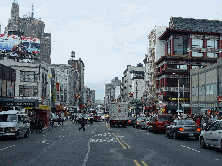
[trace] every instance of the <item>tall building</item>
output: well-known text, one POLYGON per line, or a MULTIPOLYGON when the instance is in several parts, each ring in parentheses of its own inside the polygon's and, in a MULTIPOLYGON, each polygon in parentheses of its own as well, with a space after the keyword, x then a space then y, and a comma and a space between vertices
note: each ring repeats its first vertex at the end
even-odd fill
POLYGON ((23 36, 32 38, 36 38, 40 39, 41 42, 40 47, 40 53, 39 60, 34 61, 37 63, 41 63, 44 62, 48 64, 51 64, 51 33, 44 33, 45 23, 39 19, 36 19, 32 16, 34 16, 34 4, 32 4, 32 11, 31 15, 29 12, 28 14, 23 16, 23 18, 19 17, 19 6, 17 1, 15 0, 12 3, 11 14, 11 18, 9 18, 8 24, 6 28, 5 29, 5 33, 8 33, 9 35, 13 34, 14 35, 23 36))
POLYGON ((83 100, 84 100, 83 96, 84 92, 84 69, 85 71, 84 67, 85 67, 83 62, 80 57, 79 60, 75 60, 74 57, 75 59, 75 52, 72 51, 71 54, 71 58, 72 59, 68 60, 68 64, 71 65, 73 65, 71 66, 75 69, 74 70, 78 72, 78 78, 76 79, 77 83, 78 87, 77 85, 76 92, 75 91, 76 95, 80 96, 80 104, 83 104, 83 100))
POLYGON ((166 27, 164 26, 155 26, 152 30, 148 36, 149 42, 149 47, 148 52, 149 53, 145 54, 144 64, 145 62, 145 71, 144 75, 145 79, 144 78, 146 85, 145 83, 144 99, 146 108, 148 111, 152 111, 154 108, 153 107, 155 102, 156 96, 156 71, 155 73, 156 67, 155 62, 164 54, 165 50, 165 45, 164 41, 158 39, 162 33, 166 30, 166 27))
POLYGON ((222 57, 222 37, 222 21, 209 20, 203 19, 198 19, 175 17, 171 17, 169 25, 159 38, 159 40, 164 41, 165 45, 165 53, 157 60, 156 65, 156 96, 159 101, 157 104, 157 108, 163 112, 168 113, 175 113, 175 114, 179 111, 180 113, 183 108, 185 113, 190 113, 191 109, 189 105, 190 103, 190 70, 196 67, 200 67, 202 68, 212 64, 216 63, 218 57, 222 57))

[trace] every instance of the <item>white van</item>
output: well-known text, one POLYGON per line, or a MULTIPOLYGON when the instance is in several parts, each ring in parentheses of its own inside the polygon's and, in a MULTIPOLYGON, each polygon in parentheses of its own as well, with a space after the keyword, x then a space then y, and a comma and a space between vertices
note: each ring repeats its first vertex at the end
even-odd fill
POLYGON ((4 111, 0 112, 0 138, 7 136, 9 136, 14 137, 17 141, 21 135, 27 138, 30 130, 30 123, 28 115, 24 113, 22 113, 18 110, 7 110, 9 111, 4 111))

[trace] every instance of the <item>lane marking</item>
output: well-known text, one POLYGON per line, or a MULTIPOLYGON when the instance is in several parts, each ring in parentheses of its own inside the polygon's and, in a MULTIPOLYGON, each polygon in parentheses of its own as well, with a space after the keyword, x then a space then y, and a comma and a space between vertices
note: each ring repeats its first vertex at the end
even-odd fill
POLYGON ((121 144, 124 149, 126 149, 126 148, 123 144, 117 137, 114 133, 113 134, 116 138, 117 141, 121 144))
POLYGON ((137 166, 142 166, 136 161, 138 160, 134 160, 134 161, 136 165, 137 166))
POLYGON ((140 161, 145 165, 143 166, 148 166, 144 161, 140 161))
MULTIPOLYGON (((127 144, 127 143, 122 140, 122 139, 118 134, 117 132, 117 134, 123 143, 130 149, 132 148, 127 144)), ((124 136, 123 135, 123 137, 124 137, 124 136)))

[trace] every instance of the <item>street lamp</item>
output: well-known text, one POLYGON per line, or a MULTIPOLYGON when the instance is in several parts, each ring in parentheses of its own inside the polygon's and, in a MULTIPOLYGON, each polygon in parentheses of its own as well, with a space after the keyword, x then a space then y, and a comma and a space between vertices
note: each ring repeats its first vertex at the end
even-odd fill
MULTIPOLYGON (((178 76, 178 115, 180 115, 179 112, 179 95, 180 97, 179 90, 179 74, 178 76)), ((173 75, 176 75, 176 73, 173 73, 173 75)))

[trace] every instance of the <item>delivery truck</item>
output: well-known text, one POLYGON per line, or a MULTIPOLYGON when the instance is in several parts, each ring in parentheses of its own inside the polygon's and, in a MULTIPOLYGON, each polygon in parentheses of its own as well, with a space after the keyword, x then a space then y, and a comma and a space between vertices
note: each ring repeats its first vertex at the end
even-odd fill
POLYGON ((119 126, 120 125, 124 127, 126 127, 126 126, 128 119, 128 103, 126 102, 112 102, 110 106, 109 117, 109 122, 111 127, 115 126, 115 125, 119 126))

